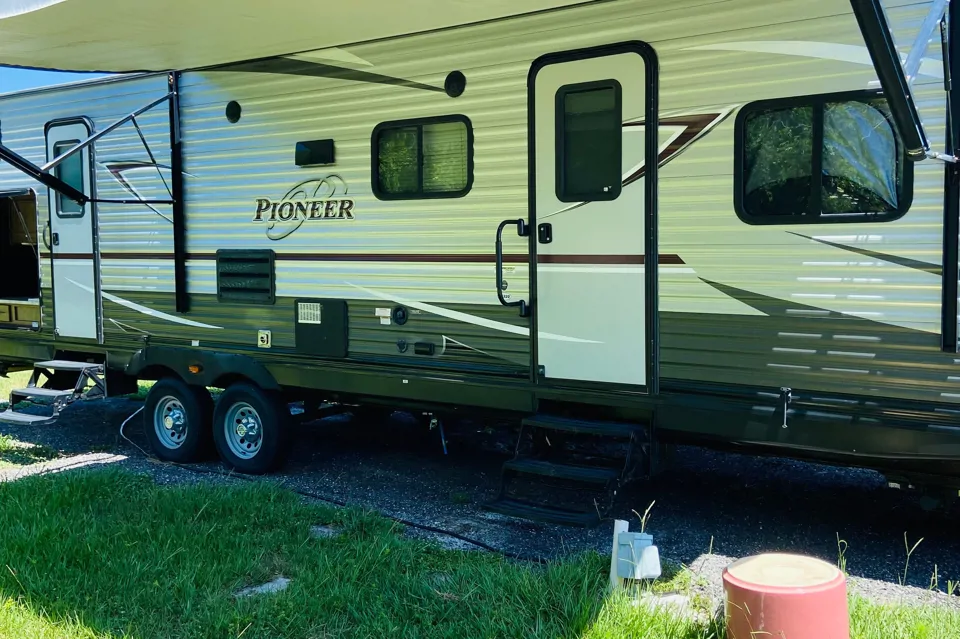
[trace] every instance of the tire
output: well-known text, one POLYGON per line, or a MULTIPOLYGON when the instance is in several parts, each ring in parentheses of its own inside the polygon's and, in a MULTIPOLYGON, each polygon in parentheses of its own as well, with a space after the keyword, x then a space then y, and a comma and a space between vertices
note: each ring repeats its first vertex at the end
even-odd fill
POLYGON ((149 391, 144 406, 144 432, 155 455, 161 460, 179 463, 191 463, 208 457, 212 448, 212 435, 211 430, 213 402, 206 388, 189 385, 177 378, 160 379, 149 391))
POLYGON ((290 436, 290 416, 288 408, 278 393, 269 392, 247 383, 237 383, 226 389, 217 401, 213 421, 213 437, 218 453, 225 464, 239 472, 247 474, 264 474, 280 466, 286 458, 288 440, 290 436))

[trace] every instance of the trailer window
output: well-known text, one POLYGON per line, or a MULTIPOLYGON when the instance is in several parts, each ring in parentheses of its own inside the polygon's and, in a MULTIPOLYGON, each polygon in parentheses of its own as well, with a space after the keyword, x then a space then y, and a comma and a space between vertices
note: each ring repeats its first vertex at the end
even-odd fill
MULTIPOLYGON (((83 157, 82 152, 77 152, 67 158, 54 168, 55 176, 59 179, 83 193, 82 161, 83 157)), ((57 214, 61 217, 75 217, 83 212, 83 206, 74 200, 57 192, 57 214)), ((80 140, 58 142, 54 146, 54 156, 57 157, 80 143, 80 140)))
POLYGON ((617 199, 621 191, 622 111, 621 86, 615 79, 583 84, 567 85, 559 89, 556 96, 557 148, 556 192, 558 200, 565 202, 609 201, 617 199))
POLYGON ((462 197, 470 191, 473 177, 473 140, 471 122, 464 116, 445 116, 445 117, 384 123, 377 126, 372 138, 373 178, 373 192, 382 200, 462 197))
POLYGON ((737 120, 735 207, 739 217, 748 224, 777 224, 843 222, 882 222, 897 219, 908 211, 912 198, 912 165, 906 159, 904 149, 894 129, 886 102, 875 93, 855 93, 753 103, 744 107, 737 120))

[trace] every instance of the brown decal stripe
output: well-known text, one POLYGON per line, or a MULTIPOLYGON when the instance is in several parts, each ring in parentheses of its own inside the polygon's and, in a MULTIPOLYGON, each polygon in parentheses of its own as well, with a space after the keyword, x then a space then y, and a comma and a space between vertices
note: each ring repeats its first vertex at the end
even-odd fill
MULTIPOLYGON (((659 122, 659 126, 680 126, 685 127, 681 134, 664 149, 660 151, 658 158, 658 166, 662 167, 683 152, 709 129, 720 123, 729 113, 721 113, 697 114, 663 118, 659 122)), ((623 186, 627 186, 642 178, 646 172, 645 165, 623 180, 623 186)), ((625 123, 623 127, 637 127, 646 125, 644 121, 625 123)))
MULTIPOLYGON (((646 263, 646 255, 538 255, 538 262, 549 264, 575 264, 598 265, 642 265, 646 263)), ((659 255, 658 264, 677 265, 686 264, 678 255, 659 255)))
MULTIPOLYGON (((489 254, 323 254, 277 253, 275 260, 313 262, 397 262, 420 263, 495 263, 495 255, 489 254)), ((645 263, 645 255, 540 255, 537 260, 541 263, 564 264, 610 264, 641 265, 645 263)), ((101 260, 174 260, 174 255, 169 253, 102 253, 101 260)), ((686 264, 678 254, 659 255, 658 263, 662 265, 681 265, 686 264)), ((503 256, 503 262, 510 264, 526 264, 529 257, 525 254, 508 254, 503 256)), ((189 261, 216 261, 216 253, 190 253, 186 256, 189 261)), ((92 258, 92 255, 58 254, 62 258, 69 255, 70 259, 92 258)), ((41 254, 43 258, 50 254, 41 254)))
POLYGON ((215 68, 215 72, 233 72, 262 73, 319 77, 349 81, 399 86, 435 92, 444 92, 444 86, 433 86, 405 79, 359 70, 316 62, 285 57, 275 57, 246 62, 236 63, 215 68))
MULTIPOLYGON (((494 254, 368 254, 334 253, 320 254, 285 253, 276 253, 275 260, 315 262, 400 262, 423 263, 461 263, 465 262, 482 263, 494 263, 496 258, 494 254)), ((526 254, 509 254, 503 256, 503 263, 526 263, 530 260, 526 254)), ((215 260, 215 254, 188 254, 188 259, 201 260, 215 260)))
POLYGON ((101 260, 175 260, 173 253, 152 253, 144 252, 138 253, 134 252, 126 253, 116 253, 106 252, 101 254, 101 260))
MULTIPOLYGON (((319 254, 297 253, 276 253, 275 260, 313 262, 402 262, 425 263, 460 263, 464 262, 487 263, 495 263, 495 255, 491 254, 369 254, 337 253, 319 254)), ((171 260, 175 257, 169 253, 103 253, 100 258, 114 260, 171 260)), ((188 253, 185 258, 190 261, 216 261, 216 253, 188 253)), ((529 262, 527 254, 510 254, 502 256, 504 263, 525 263, 529 262)))
MULTIPOLYGON (((86 260, 91 260, 95 257, 93 253, 56 253, 51 256, 55 259, 86 260)), ((50 257, 51 254, 46 254, 45 257, 50 257)))

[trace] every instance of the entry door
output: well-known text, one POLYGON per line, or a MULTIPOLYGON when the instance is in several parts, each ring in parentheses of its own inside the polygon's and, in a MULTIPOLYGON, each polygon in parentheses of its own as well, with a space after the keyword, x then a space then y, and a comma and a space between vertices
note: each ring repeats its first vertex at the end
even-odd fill
POLYGON ((656 63, 651 49, 638 43, 550 56, 531 72, 532 127, 534 160, 536 272, 536 350, 541 379, 649 387, 655 334, 656 248, 655 244, 656 162, 648 159, 656 156, 657 140, 655 103, 656 63))
MULTIPOLYGON (((95 211, 93 203, 80 204, 52 189, 48 189, 50 230, 49 240, 52 258, 54 316, 57 335, 63 337, 98 339, 99 327, 97 292, 98 288, 97 263, 95 245, 95 211)), ((52 170, 57 177, 87 195, 92 195, 92 162, 90 146, 70 156, 52 170)), ((86 121, 75 120, 67 123, 51 125, 47 131, 47 155, 48 161, 60 155, 91 135, 86 121)))

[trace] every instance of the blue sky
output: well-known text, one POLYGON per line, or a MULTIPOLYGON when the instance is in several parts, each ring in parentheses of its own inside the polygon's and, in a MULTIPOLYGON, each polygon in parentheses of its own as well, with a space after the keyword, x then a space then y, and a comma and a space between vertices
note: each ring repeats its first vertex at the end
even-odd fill
POLYGON ((4 67, 0 67, 0 93, 2 93, 78 80, 87 77, 96 77, 103 74, 85 74, 49 71, 41 71, 4 67))

